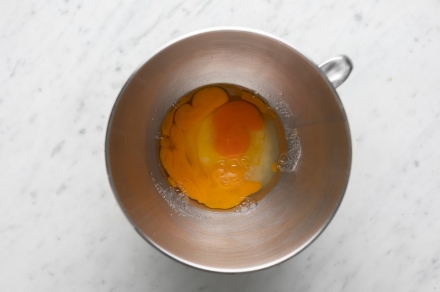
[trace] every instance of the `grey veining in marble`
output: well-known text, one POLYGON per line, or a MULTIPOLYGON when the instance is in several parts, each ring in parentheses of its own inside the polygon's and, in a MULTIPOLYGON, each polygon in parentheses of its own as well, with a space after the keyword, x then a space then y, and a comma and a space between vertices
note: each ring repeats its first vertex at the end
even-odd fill
POLYGON ((430 291, 440 291, 440 17, 440 2, 434 0, 406 1, 361 0, 297 1, 276 0, 214 1, 188 0, 66 1, 0 1, 0 291, 430 291), (237 275, 223 275, 204 272, 187 267, 169 259, 143 241, 124 217, 111 192, 106 175, 104 153, 105 130, 111 109, 119 91, 130 74, 157 49, 174 38, 197 29, 221 25, 235 25, 260 29, 283 38, 295 46, 317 63, 342 53, 351 57, 355 67, 351 76, 338 90, 349 117, 353 142, 353 160, 352 173, 344 201, 334 220, 319 239, 298 256, 278 266, 259 272, 237 275))

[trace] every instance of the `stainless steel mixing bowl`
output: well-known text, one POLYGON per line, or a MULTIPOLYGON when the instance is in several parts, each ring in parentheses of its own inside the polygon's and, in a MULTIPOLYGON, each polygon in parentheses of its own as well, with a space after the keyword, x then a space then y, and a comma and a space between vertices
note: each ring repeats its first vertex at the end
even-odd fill
POLYGON ((246 29, 221 28, 202 31, 186 36, 162 48, 131 76, 122 90, 114 106, 107 130, 106 157, 109 180, 122 209, 139 234, 155 247, 171 257, 194 267, 217 272, 242 272, 262 269, 281 262, 300 252, 316 238, 330 222, 342 200, 348 181, 351 162, 351 143, 348 123, 342 104, 334 88, 346 79, 351 70, 351 63, 347 57, 336 57, 318 67, 288 44, 277 38, 264 33, 246 29), (291 133, 294 128, 301 145, 300 158, 293 171, 283 172, 278 182, 271 191, 253 210, 244 213, 212 211, 197 207, 194 203, 185 205, 185 213, 178 210, 182 202, 173 203, 158 161, 157 140, 162 119, 173 103, 186 93, 205 85, 215 83, 235 84, 256 91, 269 102, 278 113, 287 132, 291 133))

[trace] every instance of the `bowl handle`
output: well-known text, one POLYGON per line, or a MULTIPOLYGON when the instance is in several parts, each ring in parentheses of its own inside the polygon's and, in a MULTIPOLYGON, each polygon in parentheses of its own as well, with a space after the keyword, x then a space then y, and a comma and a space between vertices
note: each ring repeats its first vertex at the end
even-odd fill
POLYGON ((353 69, 353 65, 351 61, 348 57, 344 55, 340 55, 327 60, 318 66, 325 74, 334 87, 335 89, 342 84, 348 77, 353 69))

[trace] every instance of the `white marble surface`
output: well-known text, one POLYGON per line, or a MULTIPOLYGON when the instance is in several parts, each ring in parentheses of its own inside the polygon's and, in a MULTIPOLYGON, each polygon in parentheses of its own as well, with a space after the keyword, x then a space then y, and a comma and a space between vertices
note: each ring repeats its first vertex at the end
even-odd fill
POLYGON ((357 0, 299 1, 275 0, 241 1, 159 0, 97 1, 71 0, 59 1, 0 1, 0 291, 425 291, 440 291, 440 17, 440 1, 357 0), (148 245, 134 231, 120 210, 107 182, 103 149, 106 124, 115 98, 129 75, 157 48, 176 37, 194 30, 218 25, 239 25, 263 30, 285 39, 318 63, 343 52, 352 58, 355 68, 348 81, 338 89, 349 117, 353 140, 353 168, 345 199, 332 223, 319 239, 298 256, 278 266, 259 272, 235 275, 224 275, 198 271, 171 260, 148 245))

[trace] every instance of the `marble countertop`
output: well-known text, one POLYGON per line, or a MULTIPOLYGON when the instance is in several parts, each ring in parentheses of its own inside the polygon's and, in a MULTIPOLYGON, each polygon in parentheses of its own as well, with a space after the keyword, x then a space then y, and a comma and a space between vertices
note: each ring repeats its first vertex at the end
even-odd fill
POLYGON ((241 1, 159 0, 97 1, 71 0, 60 1, 10 0, 0 2, 0 291, 440 291, 440 34, 440 1, 428 0, 404 2, 395 0, 387 1, 330 0, 326 1, 249 0, 241 1), (351 177, 343 203, 331 224, 311 246, 293 259, 263 271, 232 275, 203 272, 175 262, 148 245, 133 229, 121 211, 109 186, 105 166, 104 149, 105 131, 111 109, 118 93, 130 74, 157 49, 174 38, 198 29, 226 25, 243 26, 261 30, 285 39, 317 63, 342 53, 351 57, 355 68, 350 77, 338 90, 348 115, 353 141, 353 160, 351 177))

